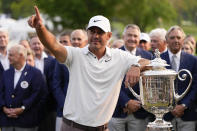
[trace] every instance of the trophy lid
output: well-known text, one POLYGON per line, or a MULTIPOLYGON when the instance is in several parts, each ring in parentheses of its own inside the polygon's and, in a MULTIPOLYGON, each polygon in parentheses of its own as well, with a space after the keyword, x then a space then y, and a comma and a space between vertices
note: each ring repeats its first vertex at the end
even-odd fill
POLYGON ((159 49, 155 49, 155 54, 156 58, 152 60, 151 60, 150 64, 149 64, 145 66, 152 67, 152 70, 149 70, 142 73, 143 75, 148 76, 157 76, 170 75, 174 76, 177 75, 177 72, 171 69, 167 69, 164 67, 169 66, 170 66, 165 60, 161 59, 159 49))

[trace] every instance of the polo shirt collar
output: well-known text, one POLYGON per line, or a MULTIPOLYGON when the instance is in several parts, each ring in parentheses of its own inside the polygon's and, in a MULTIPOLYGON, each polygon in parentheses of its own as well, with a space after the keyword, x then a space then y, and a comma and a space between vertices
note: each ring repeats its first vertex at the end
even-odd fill
MULTIPOLYGON (((110 48, 106 46, 106 51, 104 56, 111 58, 112 54, 111 53, 111 49, 110 48)), ((90 52, 89 50, 88 46, 89 48, 89 44, 83 48, 82 49, 83 53, 87 55, 90 53, 92 54, 91 50, 90 52)))

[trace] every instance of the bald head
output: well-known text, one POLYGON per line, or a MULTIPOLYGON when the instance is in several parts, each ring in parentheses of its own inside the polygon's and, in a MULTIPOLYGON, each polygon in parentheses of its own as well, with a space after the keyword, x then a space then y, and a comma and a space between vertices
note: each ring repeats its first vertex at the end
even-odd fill
POLYGON ((82 48, 85 46, 86 46, 87 42, 87 35, 86 31, 79 29, 75 30, 71 33, 71 42, 72 46, 82 48))

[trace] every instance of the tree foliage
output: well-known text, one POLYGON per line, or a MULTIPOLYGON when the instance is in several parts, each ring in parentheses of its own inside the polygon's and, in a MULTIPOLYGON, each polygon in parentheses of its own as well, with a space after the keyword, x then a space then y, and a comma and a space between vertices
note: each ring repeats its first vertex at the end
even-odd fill
POLYGON ((34 4, 36 4, 32 1, 34 0, 0 0, 0 10, 1 12, 10 16, 13 18, 17 18, 15 19, 26 17, 30 15, 34 12, 33 7, 34 4))
POLYGON ((15 18, 21 18, 29 16, 29 15, 34 13, 34 11, 32 7, 33 7, 34 3, 32 0, 19 0, 21 1, 16 1, 12 2, 11 7, 10 7, 13 13, 12 12, 12 17, 15 18))
POLYGON ((13 0, 1 0, 0 4, 1 2, 1 9, 3 13, 7 14, 11 14, 12 12, 10 6, 13 0))
POLYGON ((163 23, 173 21, 177 22, 177 20, 180 21, 183 19, 188 20, 195 22, 197 21, 197 4, 196 0, 46 0, 0 0, 0 12, 5 13, 10 15, 14 18, 19 18, 29 16, 34 12, 33 5, 36 3, 41 11, 42 12, 49 15, 49 19, 53 21, 56 26, 61 25, 66 28, 84 28, 91 17, 95 15, 103 15, 107 17, 112 21, 119 22, 126 24, 133 23, 139 25, 142 30, 146 30, 147 27, 155 27, 160 25, 163 23), (55 19, 57 15, 62 19, 55 19))
POLYGON ((163 22, 168 21, 172 21, 176 19, 176 13, 173 8, 173 7, 169 2, 168 0, 141 0, 139 3, 139 0, 124 0, 119 8, 120 8, 118 12, 120 12, 119 17, 123 17, 121 18, 125 20, 125 23, 133 23, 139 25, 142 30, 145 30, 147 26, 153 26, 153 27, 157 26, 163 22))
POLYGON ((51 18, 56 17, 54 16, 59 16, 63 19, 60 21, 56 21, 54 20, 55 23, 59 23, 63 25, 65 26, 63 27, 78 28, 84 28, 87 23, 88 19, 93 16, 98 14, 103 15, 110 18, 111 17, 112 17, 115 11, 114 7, 113 9, 112 7, 116 5, 119 1, 117 0, 73 0, 66 0, 68 1, 60 0, 48 0, 47 3, 47 7, 46 5, 46 1, 44 0, 40 0, 36 2, 38 3, 38 5, 45 13, 49 14, 51 18))
POLYGON ((84 27, 87 23, 89 18, 93 16, 98 14, 103 15, 109 18, 109 19, 122 22, 126 24, 130 23, 134 23, 138 25, 143 29, 147 29, 145 28, 150 25, 154 25, 158 24, 158 19, 166 20, 167 21, 171 20, 176 19, 176 14, 168 0, 133 0, 120 0, 122 1, 116 0, 82 0, 84 1, 78 0, 69 0, 65 1, 61 0, 48 0, 47 3, 47 7, 46 5, 46 1, 45 0, 41 0, 37 1, 39 6, 44 12, 49 14, 52 18, 56 16, 60 16, 63 20, 58 22, 56 21, 53 22, 59 23, 65 26, 65 27, 84 28, 84 27))
POLYGON ((195 0, 173 0, 171 1, 174 6, 174 7, 176 11, 179 15, 179 19, 189 20, 197 24, 197 1, 195 0))

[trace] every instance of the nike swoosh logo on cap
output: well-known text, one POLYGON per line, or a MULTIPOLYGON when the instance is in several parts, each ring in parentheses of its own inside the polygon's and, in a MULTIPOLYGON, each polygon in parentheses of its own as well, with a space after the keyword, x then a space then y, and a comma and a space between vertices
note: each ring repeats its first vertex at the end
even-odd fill
POLYGON ((92 22, 97 22, 102 20, 95 20, 92 22))

